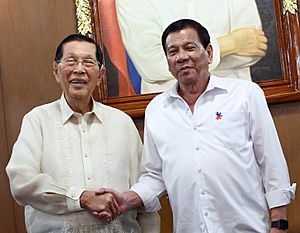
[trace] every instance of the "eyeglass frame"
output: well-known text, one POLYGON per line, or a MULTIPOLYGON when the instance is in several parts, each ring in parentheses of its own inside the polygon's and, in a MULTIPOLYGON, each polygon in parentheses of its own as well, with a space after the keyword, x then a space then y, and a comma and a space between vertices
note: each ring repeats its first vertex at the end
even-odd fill
POLYGON ((82 65, 85 69, 89 69, 95 67, 97 64, 100 69, 101 69, 103 65, 98 61, 93 60, 95 59, 89 58, 82 59, 71 57, 67 58, 65 60, 61 60, 57 61, 58 65, 60 63, 64 65, 69 68, 73 68, 74 69, 80 62, 82 65), (94 62, 94 63, 90 65, 92 66, 86 65, 90 63, 85 63, 86 60, 89 60, 94 62), (71 63, 70 60, 68 64, 68 59, 73 60, 71 61, 75 63, 73 64, 69 64, 71 63))

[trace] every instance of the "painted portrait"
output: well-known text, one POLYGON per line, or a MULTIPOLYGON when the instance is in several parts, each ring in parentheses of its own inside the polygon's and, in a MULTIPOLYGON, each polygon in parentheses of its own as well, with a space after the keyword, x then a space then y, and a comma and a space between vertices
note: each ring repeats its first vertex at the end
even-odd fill
POLYGON ((280 73, 280 66, 275 66, 279 61, 276 33, 275 18, 271 1, 263 0, 256 1, 232 0, 221 1, 217 0, 210 1, 200 0, 195 1, 175 0, 99 0, 99 11, 106 62, 109 96, 127 96, 160 92, 172 86, 176 81, 169 72, 166 59, 161 44, 161 35, 164 29, 172 22, 181 18, 191 18, 203 24, 209 31, 214 51, 213 62, 210 67, 211 72, 221 77, 231 77, 256 81, 279 77, 281 75, 274 75, 274 67, 279 67, 276 72, 280 73), (256 29, 275 39, 267 41, 268 43, 252 32, 256 29), (259 43, 265 44, 265 50, 268 46, 267 55, 255 47, 259 43), (240 43, 234 48, 230 45, 240 43), (260 59, 263 63, 259 64, 260 59), (231 47, 232 51, 228 51, 231 47))
POLYGON ((259 0, 213 0, 209 1, 199 0, 90 0, 91 8, 93 36, 101 46, 104 54, 104 62, 106 71, 101 84, 94 96, 100 101, 121 109, 132 115, 142 116, 145 108, 149 102, 156 94, 165 90, 173 85, 176 81, 169 72, 166 58, 161 43, 161 36, 164 30, 170 23, 182 18, 188 18, 196 20, 208 29, 211 37, 211 43, 214 51, 213 62, 210 67, 210 72, 222 77, 233 77, 257 82, 264 90, 268 102, 283 102, 300 99, 298 84, 300 69, 296 58, 300 56, 299 37, 299 15, 284 10, 284 3, 290 0, 279 1, 259 0), (238 48, 233 49, 229 42, 233 42, 238 48))

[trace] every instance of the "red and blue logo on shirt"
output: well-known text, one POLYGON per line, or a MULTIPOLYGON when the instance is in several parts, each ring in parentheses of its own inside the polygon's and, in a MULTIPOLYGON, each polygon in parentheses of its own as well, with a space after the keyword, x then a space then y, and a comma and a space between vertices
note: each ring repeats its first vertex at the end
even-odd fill
POLYGON ((216 112, 216 120, 218 120, 222 119, 222 115, 221 112, 216 112))

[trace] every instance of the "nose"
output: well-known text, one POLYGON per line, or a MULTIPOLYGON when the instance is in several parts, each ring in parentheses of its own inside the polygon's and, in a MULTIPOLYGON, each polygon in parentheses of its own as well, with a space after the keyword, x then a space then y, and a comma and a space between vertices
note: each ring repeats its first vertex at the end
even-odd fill
POLYGON ((74 68, 74 72, 79 73, 84 73, 85 71, 83 63, 83 61, 79 61, 75 64, 74 68))
POLYGON ((187 51, 181 50, 177 53, 176 60, 175 58, 176 62, 181 62, 185 61, 189 59, 188 53, 186 52, 187 51))

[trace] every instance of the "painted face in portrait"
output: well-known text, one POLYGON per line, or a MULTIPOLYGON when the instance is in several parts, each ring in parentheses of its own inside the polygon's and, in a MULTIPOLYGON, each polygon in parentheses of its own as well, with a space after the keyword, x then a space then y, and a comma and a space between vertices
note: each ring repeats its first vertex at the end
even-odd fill
POLYGON ((63 55, 61 61, 58 63, 54 62, 53 68, 53 72, 57 82, 59 83, 69 104, 73 103, 75 101, 89 101, 95 88, 99 85, 100 81, 100 69, 96 57, 96 48, 94 44, 83 41, 73 41, 65 44, 63 50, 63 55))
POLYGON ((169 34, 166 39, 166 45, 167 57, 169 69, 173 76, 177 79, 179 83, 184 84, 188 84, 200 81, 209 77, 209 72, 208 70, 209 66, 212 62, 212 47, 210 43, 206 49, 204 48, 200 41, 199 37, 195 29, 189 28, 185 28, 185 29, 175 32, 169 34))

